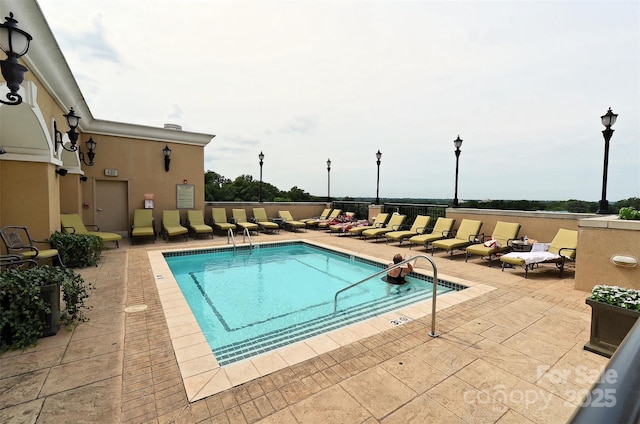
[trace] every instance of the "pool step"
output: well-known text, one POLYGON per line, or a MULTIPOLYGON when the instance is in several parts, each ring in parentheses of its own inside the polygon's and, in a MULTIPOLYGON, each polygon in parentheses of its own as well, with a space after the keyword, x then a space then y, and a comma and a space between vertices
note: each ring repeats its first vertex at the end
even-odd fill
MULTIPOLYGON (((401 293, 401 299, 394 295, 356 306, 340 310, 340 297, 338 301, 338 310, 335 316, 331 314, 301 323, 294 324, 286 328, 233 344, 214 348, 213 350, 217 360, 222 366, 263 353, 321 334, 391 311, 395 310, 414 303, 430 299, 432 295, 432 290, 420 290, 415 292, 401 293)), ((333 309, 333 301, 327 302, 333 309)))

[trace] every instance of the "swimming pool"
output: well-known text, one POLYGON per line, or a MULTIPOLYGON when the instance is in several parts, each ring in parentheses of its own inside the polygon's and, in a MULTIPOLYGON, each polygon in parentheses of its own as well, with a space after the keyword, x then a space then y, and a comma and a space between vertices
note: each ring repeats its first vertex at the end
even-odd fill
MULTIPOLYGON (((414 303, 429 299, 432 294, 432 282, 429 276, 413 273, 408 277, 409 285, 401 287, 391 287, 376 277, 340 295, 337 313, 333 314, 334 296, 337 291, 384 268, 384 264, 301 242, 284 242, 250 247, 207 249, 184 252, 165 252, 164 257, 218 362, 225 365, 266 352, 414 303)), ((463 289, 461 285, 439 281, 438 293, 463 289)))

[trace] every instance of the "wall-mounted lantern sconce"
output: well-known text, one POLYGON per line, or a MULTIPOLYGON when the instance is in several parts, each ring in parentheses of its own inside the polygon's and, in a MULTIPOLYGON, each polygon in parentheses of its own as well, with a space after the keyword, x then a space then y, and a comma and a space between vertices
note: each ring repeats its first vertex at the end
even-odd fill
POLYGON ((55 171, 58 175, 62 176, 66 176, 68 172, 68 170, 63 168, 59 168, 55 171))
POLYGON ((57 125, 54 119, 54 130, 56 146, 60 144, 64 150, 74 152, 78 149, 76 145, 79 134, 75 130, 78 125, 81 118, 76 115, 72 107, 67 114, 63 115, 65 118, 70 129, 66 132, 71 143, 71 148, 66 148, 62 139, 62 133, 57 129, 57 125))
POLYGON ((82 182, 86 182, 88 179, 89 178, 83 175, 80 176, 80 181, 82 182))
POLYGON ((172 150, 166 145, 164 149, 163 150, 164 159, 165 171, 168 172, 170 168, 170 158, 172 150))
POLYGON ((13 13, 10 12, 9 17, 5 17, 5 22, 0 25, 0 47, 7 56, 7 59, 0 61, 0 69, 3 76, 10 91, 5 97, 10 101, 5 101, 0 99, 0 103, 8 105, 17 105, 22 103, 22 97, 17 93, 24 78, 24 74, 29 70, 17 61, 22 56, 27 53, 32 36, 26 32, 17 27, 18 21, 13 18, 13 13))
POLYGON ((88 164, 85 160, 84 155, 84 153, 79 149, 78 148, 79 158, 82 162, 83 163, 88 166, 93 166, 94 164, 93 159, 94 161, 95 155, 94 151, 97 145, 97 143, 90 136, 89 140, 85 143, 88 150, 88 151, 87 155, 89 159, 89 160, 88 164))

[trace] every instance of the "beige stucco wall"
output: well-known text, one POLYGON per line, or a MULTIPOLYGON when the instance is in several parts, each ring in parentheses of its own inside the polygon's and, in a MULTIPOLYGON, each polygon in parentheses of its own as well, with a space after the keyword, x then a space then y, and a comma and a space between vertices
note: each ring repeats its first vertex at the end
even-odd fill
POLYGON ((480 220, 483 224, 481 230, 482 233, 490 235, 494 229, 497 221, 514 222, 521 224, 521 228, 519 233, 519 237, 527 236, 531 239, 537 240, 541 242, 550 242, 560 228, 574 230, 578 230, 578 219, 593 217, 593 214, 558 213, 546 212, 510 211, 504 210, 482 209, 452 208, 448 208, 446 212, 446 217, 456 219, 455 228, 458 228, 462 219, 469 219, 480 220))
POLYGON ((640 289, 640 267, 628 268, 617 266, 612 263, 611 258, 616 255, 630 256, 640 260, 640 221, 620 220, 613 216, 580 220, 575 281, 575 289, 589 291, 597 284, 616 285, 629 288, 640 289))
MULTIPOLYGON (((159 227, 164 209, 177 209, 176 198, 176 185, 186 182, 195 186, 194 208, 204 210, 204 147, 194 145, 93 134, 83 134, 81 143, 84 150, 84 142, 91 136, 97 144, 95 152, 94 167, 82 166, 88 181, 82 184, 83 201, 90 204, 90 208, 82 210, 85 223, 93 224, 95 196, 93 180, 110 180, 127 181, 129 185, 130 202, 129 221, 131 221, 133 210, 144 207, 144 194, 153 193, 155 200, 154 217, 159 227), (166 144, 172 151, 169 171, 165 172, 163 150, 166 144), (105 176, 105 169, 116 169, 118 173, 117 177, 105 176)), ((182 218, 186 218, 186 208, 180 212, 182 218)))

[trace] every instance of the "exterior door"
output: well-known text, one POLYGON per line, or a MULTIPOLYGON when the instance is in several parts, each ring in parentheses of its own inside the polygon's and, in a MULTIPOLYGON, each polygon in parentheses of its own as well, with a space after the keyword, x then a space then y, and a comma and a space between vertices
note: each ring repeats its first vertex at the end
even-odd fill
POLYGON ((118 233, 124 237, 128 235, 129 228, 128 203, 128 181, 100 180, 96 180, 95 192, 96 194, 95 209, 96 223, 102 231, 118 233))

